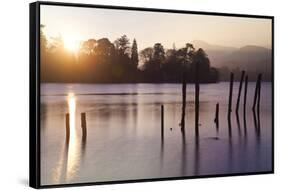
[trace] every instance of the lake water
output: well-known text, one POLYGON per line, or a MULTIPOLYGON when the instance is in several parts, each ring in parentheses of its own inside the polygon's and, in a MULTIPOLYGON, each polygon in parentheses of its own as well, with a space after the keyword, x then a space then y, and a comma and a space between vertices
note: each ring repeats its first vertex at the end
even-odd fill
MULTIPOLYGON (((187 97, 185 138, 182 134, 179 125, 181 118, 181 84, 67 84, 43 83, 41 87, 41 185, 47 185, 110 181, 173 177, 258 172, 272 171, 272 112, 271 83, 262 83, 261 90, 261 98, 260 117, 254 117, 251 109, 253 102, 255 83, 248 83, 247 109, 245 121, 243 115, 243 90, 241 94, 240 108, 238 121, 234 110, 231 116, 231 131, 227 121, 227 108, 229 88, 229 83, 204 84, 200 85, 199 134, 197 142, 195 137, 194 84, 187 85, 187 97), (80 113, 86 112, 87 138, 83 140, 80 113), (219 123, 218 133, 214 122, 216 102, 220 104, 219 123), (161 141, 161 104, 164 104, 164 141, 161 141), (70 117, 70 139, 66 144, 66 112, 70 117)), ((235 108, 239 83, 234 83, 233 96, 233 111, 235 108)))

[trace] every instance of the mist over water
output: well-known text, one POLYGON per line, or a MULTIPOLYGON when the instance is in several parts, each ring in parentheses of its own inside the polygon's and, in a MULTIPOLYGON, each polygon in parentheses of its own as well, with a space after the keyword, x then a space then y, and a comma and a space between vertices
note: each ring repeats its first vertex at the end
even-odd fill
POLYGON ((229 83, 200 84, 199 137, 195 142, 194 84, 187 84, 187 98, 185 136, 183 136, 180 129, 182 98, 180 84, 69 84, 41 83, 41 185, 124 180, 206 175, 270 171, 272 167, 272 106, 271 83, 263 82, 261 86, 261 103, 259 119, 252 111, 255 83, 249 82, 248 87, 246 118, 243 117, 243 90, 240 102, 239 116, 235 115, 235 109, 239 84, 234 82, 231 122, 231 138, 227 117, 229 83), (86 112, 87 132, 87 138, 83 142, 80 116, 81 112, 86 112), (70 140, 66 142, 65 122, 66 113, 69 113, 70 121, 70 140), (219 123, 218 133, 214 122, 216 103, 220 104, 219 123), (161 140, 161 105, 164 105, 164 141, 161 140))

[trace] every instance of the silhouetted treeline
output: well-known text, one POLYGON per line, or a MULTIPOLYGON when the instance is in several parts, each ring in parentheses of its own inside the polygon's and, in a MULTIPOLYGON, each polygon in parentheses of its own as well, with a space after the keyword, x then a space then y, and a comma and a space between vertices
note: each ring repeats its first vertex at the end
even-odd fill
POLYGON ((41 30, 41 82, 65 82, 88 83, 166 83, 181 83, 182 72, 186 71, 187 82, 194 82, 194 74, 195 64, 199 64, 199 74, 200 82, 205 83, 216 82, 218 79, 218 73, 216 69, 211 67, 207 54, 200 48, 196 50, 192 44, 187 43, 185 47, 178 49, 174 48, 165 50, 161 43, 157 43, 152 47, 148 47, 138 52, 137 40, 133 39, 132 45, 126 34, 112 42, 108 38, 92 39, 82 42, 78 52, 72 52, 65 49, 62 37, 53 38, 49 43, 41 30))
POLYGON ((200 82, 205 83, 216 82, 218 79, 218 73, 216 69, 210 66, 210 62, 204 50, 200 48, 196 51, 192 44, 187 43, 186 47, 178 49, 175 48, 165 51, 161 43, 156 43, 153 48, 146 48, 140 52, 140 56, 143 62, 142 69, 142 82, 166 82, 177 83, 182 81, 182 72, 186 72, 187 82, 194 82, 195 76, 195 64, 199 64, 199 76, 200 82))

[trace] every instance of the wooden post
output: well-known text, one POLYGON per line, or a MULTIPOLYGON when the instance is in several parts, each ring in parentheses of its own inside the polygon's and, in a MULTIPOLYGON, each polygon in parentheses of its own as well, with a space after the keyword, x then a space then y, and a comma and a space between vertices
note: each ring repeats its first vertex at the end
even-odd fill
POLYGON ((68 142, 69 141, 70 133, 70 123, 69 118, 70 120, 69 115, 69 113, 67 113, 65 119, 66 117, 66 141, 68 142))
POLYGON ((247 134, 247 129, 246 114, 246 109, 247 99, 247 95, 248 79, 248 75, 246 75, 245 79, 244 94, 243 110, 243 114, 244 126, 244 131, 246 137, 247 134))
POLYGON ((161 139, 163 142, 164 138, 164 105, 161 105, 161 139))
POLYGON ((82 139, 83 141, 86 140, 87 134, 86 117, 86 113, 81 113, 81 121, 82 135, 82 139))
POLYGON ((184 132, 185 128, 185 118, 186 102, 186 74, 187 73, 183 72, 182 79, 182 110, 181 125, 181 131, 184 132))
POLYGON ((231 115, 232 109, 232 100, 233 86, 233 81, 234 75, 235 74, 231 73, 230 78, 230 82, 229 95, 228 110, 228 118, 229 120, 231 115))
POLYGON ((259 80, 258 91, 257 106, 257 112, 259 118, 260 112, 260 101, 261 87, 262 74, 259 74, 259 80))
POLYGON ((216 106, 215 118, 214 122, 216 123, 216 129, 218 133, 219 127, 219 103, 217 103, 216 106))
POLYGON ((246 111, 247 97, 247 92, 248 80, 248 76, 246 75, 245 79, 244 94, 243 110, 244 119, 246 116, 246 111))
POLYGON ((254 99, 252 110, 255 110, 257 101, 257 99, 259 91, 259 86, 261 79, 261 74, 259 74, 256 82, 256 86, 255 90, 254 99))
POLYGON ((233 85, 233 81, 234 75, 231 71, 230 79, 230 83, 229 94, 228 111, 228 124, 229 138, 233 137, 232 136, 231 121, 232 104, 232 99, 233 85))
POLYGON ((219 104, 218 102, 216 105, 215 117, 214 122, 216 123, 218 119, 218 115, 219 107, 218 108, 219 104))
POLYGON ((236 109, 236 113, 238 113, 239 109, 240 99, 242 87, 243 82, 245 73, 244 69, 242 72, 242 73, 239 86, 239 90, 237 100, 236 109))
POLYGON ((197 138, 199 134, 199 96, 200 90, 199 81, 200 83, 199 78, 199 62, 197 62, 195 68, 195 134, 197 138))

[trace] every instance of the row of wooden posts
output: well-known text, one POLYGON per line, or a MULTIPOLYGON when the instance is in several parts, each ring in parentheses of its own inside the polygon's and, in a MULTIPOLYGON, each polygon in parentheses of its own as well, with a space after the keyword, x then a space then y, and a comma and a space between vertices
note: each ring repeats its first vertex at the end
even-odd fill
MULTIPOLYGON (((86 117, 86 113, 82 112, 84 113, 81 113, 81 121, 82 137, 82 141, 85 141, 87 136, 87 130, 86 117)), ((68 143, 70 136, 70 116, 68 112, 66 115, 66 140, 68 143)))
MULTIPOLYGON (((244 95, 243 110, 244 120, 246 116, 247 93, 248 83, 248 75, 245 76, 245 71, 242 71, 239 85, 239 89, 237 98, 236 107, 236 112, 237 116, 239 114, 239 110, 240 100, 242 88, 244 82, 244 95)), ((195 131, 195 136, 198 137, 199 133, 199 94, 200 90, 198 73, 196 73, 195 76, 195 131)), ((182 80, 182 113, 181 120, 180 124, 182 133, 185 133, 185 129, 186 97, 186 73, 183 73, 182 80)), ((253 104, 252 109, 255 114, 256 110, 259 117, 260 109, 260 100, 261 86, 262 74, 258 74, 256 84, 253 104)), ((229 90, 228 109, 228 121, 230 124, 232 108, 233 86, 234 75, 232 72, 230 75, 230 86, 229 90)), ((164 137, 164 105, 161 105, 161 138, 163 141, 164 137)), ((218 132, 219 122, 219 103, 216 103, 215 117, 214 121, 216 124, 216 128, 218 132)))
MULTIPOLYGON (((260 110, 260 102, 261 84, 262 74, 259 74, 256 83, 255 92, 254 96, 254 100, 252 109, 254 112, 257 108, 257 112, 261 111, 260 110)), ((231 73, 230 80, 229 100, 228 107, 228 115, 229 117, 232 110, 232 100, 233 82, 234 75, 235 74, 231 73)), ((241 79, 240 80, 239 89, 236 106, 236 113, 238 113, 239 109, 241 92, 244 79, 245 71, 242 71, 241 79)), ((244 102, 243 111, 245 115, 246 110, 247 92, 248 81, 248 77, 247 74, 245 78, 244 95, 244 102)))
MULTIPOLYGON (((246 116, 246 107, 247 95, 248 81, 248 77, 243 70, 240 79, 239 88, 236 105, 236 113, 238 116, 239 109, 241 92, 244 80, 244 76, 245 77, 244 92, 244 96, 243 111, 244 119, 246 116)), ((199 133, 199 94, 200 90, 198 73, 196 73, 195 82, 195 136, 198 137, 199 133)), ((180 124, 182 133, 185 133, 185 123, 186 101, 186 73, 183 73, 182 82, 182 115, 180 124)), ((256 83, 253 106, 252 109, 254 112, 257 111, 258 117, 260 112, 260 102, 261 84, 262 74, 259 74, 256 83)), ((233 83, 234 75, 232 72, 230 75, 229 99, 228 104, 228 121, 230 122, 231 119, 232 105, 233 83)), ((85 141, 87 136, 86 113, 82 112, 81 115, 82 140, 85 141)), ((70 135, 70 116, 68 112, 66 115, 66 140, 69 141, 70 135)), ((164 140, 164 105, 161 105, 161 139, 164 140)), ((219 121, 219 103, 216 103, 215 117, 214 121, 216 124, 217 131, 218 131, 219 121)))

